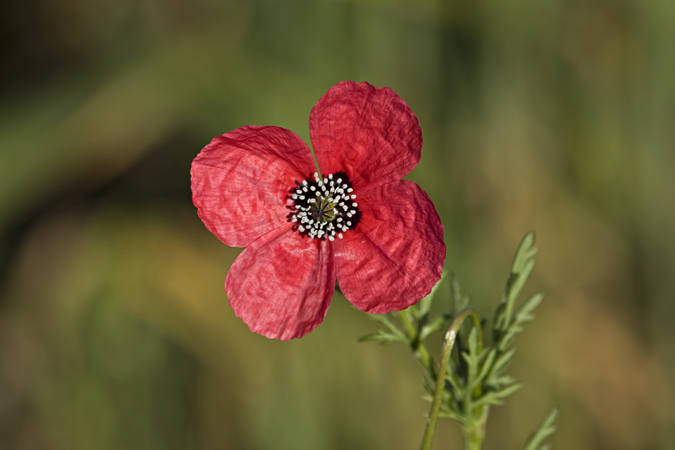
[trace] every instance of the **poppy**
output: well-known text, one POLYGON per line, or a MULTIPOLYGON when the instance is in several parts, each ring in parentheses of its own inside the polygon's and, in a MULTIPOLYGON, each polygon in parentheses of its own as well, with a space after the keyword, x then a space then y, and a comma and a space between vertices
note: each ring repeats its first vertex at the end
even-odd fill
POLYGON ((422 136, 417 119, 405 102, 389 88, 376 88, 367 83, 344 81, 331 88, 312 109, 309 122, 311 140, 321 174, 317 170, 309 147, 298 135, 286 129, 270 126, 246 126, 214 138, 193 161, 191 171, 193 201, 205 226, 226 245, 245 248, 232 265, 226 277, 225 290, 234 311, 253 331, 269 338, 285 340, 304 336, 324 320, 337 282, 344 296, 359 310, 376 314, 405 309, 429 293, 440 277, 445 258, 443 227, 435 207, 425 192, 416 183, 401 179, 417 165, 421 156, 422 136))

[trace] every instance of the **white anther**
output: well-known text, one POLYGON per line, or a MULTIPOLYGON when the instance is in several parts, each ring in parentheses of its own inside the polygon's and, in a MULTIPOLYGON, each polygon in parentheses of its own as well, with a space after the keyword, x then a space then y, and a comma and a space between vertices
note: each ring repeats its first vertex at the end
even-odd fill
POLYGON ((354 202, 352 203, 353 207, 358 207, 358 203, 354 202))
POLYGON ((335 239, 332 235, 327 238, 331 241, 334 241, 335 239))
POLYGON ((305 230, 305 229, 301 224, 298 229, 300 232, 304 232, 305 230))
MULTIPOLYGON (((348 188, 347 191, 348 192, 350 193, 353 192, 353 188, 348 188)), ((343 186, 346 188, 347 188, 347 185, 343 186)))
POLYGON ((339 239, 343 239, 343 237, 342 233, 338 233, 338 235, 339 239))
POLYGON ((350 196, 352 197, 350 198, 355 199, 356 197, 356 195, 354 194, 350 196))

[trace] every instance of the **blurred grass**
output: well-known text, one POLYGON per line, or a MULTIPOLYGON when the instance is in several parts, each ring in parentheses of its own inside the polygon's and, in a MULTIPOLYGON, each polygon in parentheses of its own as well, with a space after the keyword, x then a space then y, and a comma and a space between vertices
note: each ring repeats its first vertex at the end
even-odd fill
MULTIPOLYGON (((484 315, 492 315, 514 248, 525 230, 536 229, 540 254, 533 287, 548 294, 538 316, 522 337, 513 371, 527 384, 506 406, 494 409, 487 434, 487 449, 519 448, 551 404, 560 404, 559 430, 552 440, 558 449, 667 449, 675 447, 675 277, 675 134, 672 126, 675 113, 675 3, 625 0, 487 2, 262 0, 172 2, 11 0, 0 5, 2 70, 0 79, 0 448, 22 450, 123 449, 404 449, 419 446, 426 407, 419 384, 421 373, 403 349, 354 344, 374 326, 337 295, 324 323, 308 337, 285 344, 254 335, 232 314, 222 288, 227 269, 239 251, 225 246, 204 229, 190 201, 189 164, 211 137, 247 124, 284 126, 308 140, 307 121, 311 107, 330 86, 347 78, 393 88, 417 113, 426 139, 421 164, 410 174, 432 197, 446 226, 448 264, 484 315)), ((442 423, 437 448, 457 448, 459 437, 455 426, 442 423)))

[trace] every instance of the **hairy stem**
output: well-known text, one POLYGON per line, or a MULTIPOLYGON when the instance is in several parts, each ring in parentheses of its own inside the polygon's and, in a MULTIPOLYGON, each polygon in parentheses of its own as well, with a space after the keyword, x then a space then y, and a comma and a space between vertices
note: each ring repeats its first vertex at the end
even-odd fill
MULTIPOLYGON (((479 352, 482 351, 482 331, 479 317, 473 308, 466 308, 457 314, 446 333, 443 345, 441 359, 437 374, 435 391, 422 443, 421 450, 430 450, 433 442, 445 385, 445 376, 454 343, 462 323, 467 317, 471 317, 473 324, 477 328, 478 338, 479 352)), ((470 447, 467 439, 467 449, 473 450, 479 449, 482 441, 482 436, 479 442, 477 441, 478 447, 470 447)))
POLYGON ((419 338, 418 333, 409 316, 407 311, 399 311, 398 314, 402 324, 410 340, 411 349, 415 357, 427 372, 429 377, 432 379, 436 379, 436 371, 433 360, 424 344, 419 338))
POLYGON ((485 427, 489 408, 487 405, 483 407, 480 419, 471 425, 463 430, 464 432, 465 450, 481 450, 482 445, 485 435, 485 427))

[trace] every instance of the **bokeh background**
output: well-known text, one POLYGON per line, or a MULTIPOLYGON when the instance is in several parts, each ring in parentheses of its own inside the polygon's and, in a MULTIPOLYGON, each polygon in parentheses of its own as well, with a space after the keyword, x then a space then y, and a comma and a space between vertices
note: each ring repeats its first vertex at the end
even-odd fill
MULTIPOLYGON (((418 116, 425 141, 421 164, 408 176, 428 191, 444 222, 448 249, 447 268, 453 270, 483 315, 491 317, 503 287, 513 252, 525 231, 536 229, 541 256, 525 293, 546 292, 538 317, 520 337, 512 372, 526 385, 504 406, 492 409, 485 449, 518 449, 553 404, 561 408, 554 448, 581 450, 675 449, 675 3, 670 0, 350 0, 4 0, 0 6, 0 449, 16 450, 342 450, 419 448, 427 409, 420 383, 422 373, 405 348, 356 343, 357 338, 373 331, 375 324, 337 293, 324 323, 307 337, 282 344, 251 333, 231 311, 222 286, 229 266, 240 251, 223 245, 203 227, 190 200, 190 161, 212 137, 247 124, 283 126, 308 139, 308 116, 313 105, 329 87, 346 78, 394 88, 418 116)), ((441 423, 435 448, 460 448, 460 430, 450 421, 441 423)))

